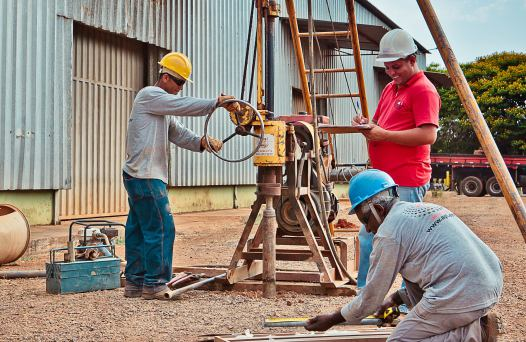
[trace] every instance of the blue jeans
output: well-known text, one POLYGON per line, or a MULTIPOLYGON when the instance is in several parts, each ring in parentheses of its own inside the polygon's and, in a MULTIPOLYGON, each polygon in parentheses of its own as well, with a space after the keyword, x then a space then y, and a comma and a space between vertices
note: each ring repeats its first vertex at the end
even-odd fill
MULTIPOLYGON (((357 282, 357 288, 363 288, 366 284, 367 275, 370 265, 370 255, 372 251, 372 247, 374 234, 367 232, 364 225, 362 225, 359 232, 359 242, 360 246, 359 263, 357 282)), ((427 190, 429 189, 429 182, 423 186, 417 187, 398 187, 398 192, 400 200, 408 202, 422 202, 427 190)))
POLYGON ((125 229, 125 256, 127 263, 125 270, 126 281, 139 286, 153 287, 166 284, 172 277, 173 246, 175 238, 175 228, 168 198, 166 184, 159 179, 137 179, 123 172, 123 182, 128 194, 128 200, 130 208, 125 229))

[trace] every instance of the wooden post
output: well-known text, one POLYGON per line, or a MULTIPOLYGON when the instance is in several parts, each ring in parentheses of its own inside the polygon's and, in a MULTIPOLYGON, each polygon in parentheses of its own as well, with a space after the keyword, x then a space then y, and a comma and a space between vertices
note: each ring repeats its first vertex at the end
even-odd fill
POLYGON ((511 177, 504 161, 497 147, 489 129, 484 119, 474 96, 468 84, 442 28, 435 12, 429 0, 416 0, 432 35, 443 60, 458 94, 471 122, 479 141, 500 186, 526 243, 526 209, 511 177))
POLYGON ((276 236, 277 224, 275 211, 273 207, 273 196, 266 196, 266 207, 263 213, 262 223, 263 235, 263 272, 262 276, 263 288, 263 298, 274 298, 276 294, 276 236))

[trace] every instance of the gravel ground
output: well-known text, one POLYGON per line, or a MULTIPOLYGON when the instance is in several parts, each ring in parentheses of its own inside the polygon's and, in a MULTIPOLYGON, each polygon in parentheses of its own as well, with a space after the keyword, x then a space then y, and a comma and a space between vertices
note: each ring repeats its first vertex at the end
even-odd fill
MULTIPOLYGON (((281 317, 310 316, 334 310, 350 300, 346 297, 327 297, 297 294, 288 292, 279 294, 275 299, 262 299, 260 291, 234 292, 193 291, 187 293, 179 300, 167 302, 123 298, 123 289, 70 295, 52 295, 45 293, 45 279, 21 279, 17 280, 0 280, 0 310, 1 330, 0 341, 93 341, 97 340, 126 341, 196 341, 202 335, 241 333, 248 329, 252 332, 301 332, 303 328, 262 328, 264 317, 277 316, 281 317)), ((526 304, 525 275, 526 253, 524 241, 503 198, 484 197, 472 198, 446 193, 438 197, 429 196, 426 200, 445 205, 467 223, 496 253, 502 261, 505 271, 505 285, 503 297, 495 309, 501 320, 501 333, 498 341, 526 341, 526 318, 523 313, 526 304)), ((237 243, 249 210, 248 209, 176 215, 177 237, 174 262, 178 265, 224 265, 228 263, 237 243)), ((46 256, 17 261, 14 265, 2 266, 0 270, 42 269, 46 256)), ((118 246, 118 254, 123 255, 123 246, 118 246)), ((343 208, 340 217, 345 217, 343 208)))

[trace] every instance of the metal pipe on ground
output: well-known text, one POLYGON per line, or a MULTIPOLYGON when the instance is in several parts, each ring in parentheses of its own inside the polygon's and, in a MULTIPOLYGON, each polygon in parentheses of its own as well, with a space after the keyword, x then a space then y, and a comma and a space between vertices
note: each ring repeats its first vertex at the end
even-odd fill
POLYGON ((165 299, 174 299, 178 296, 190 290, 196 289, 206 284, 214 281, 218 279, 221 279, 226 277, 226 272, 221 274, 214 277, 208 278, 178 289, 171 291, 168 292, 164 294, 165 299))
POLYGON ((21 211, 12 205, 4 204, 0 204, 0 265, 16 261, 23 255, 29 246, 30 236, 30 227, 27 220, 21 211))
POLYGON ((526 243, 526 208, 514 183, 503 159, 494 140, 473 94, 456 58, 443 30, 436 14, 429 0, 417 0, 418 4, 435 42, 461 101, 467 113, 478 139, 494 173, 525 241, 526 243))
POLYGON ((46 277, 46 271, 44 270, 26 270, 22 271, 8 271, 0 272, 0 279, 10 279, 29 278, 41 278, 46 277))

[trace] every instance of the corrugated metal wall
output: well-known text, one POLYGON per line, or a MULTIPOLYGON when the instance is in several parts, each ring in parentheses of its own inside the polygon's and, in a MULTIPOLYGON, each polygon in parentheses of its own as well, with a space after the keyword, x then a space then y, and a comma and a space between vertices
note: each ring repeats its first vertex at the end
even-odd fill
MULTIPOLYGON (((200 1, 196 0, 26 0, 1 0, 0 5, 0 52, 0 79, 6 80, 0 85, 0 150, 4 161, 0 165, 0 189, 57 189, 71 187, 71 164, 72 62, 73 20, 171 50, 179 50, 189 55, 195 68, 192 77, 195 82, 185 87, 182 95, 212 98, 222 92, 239 96, 240 92, 249 16, 252 2, 247 0, 200 1), (25 53, 32 50, 30 57, 25 53)), ((255 170, 250 160, 235 164, 228 164, 208 154, 196 154, 173 147, 170 169, 170 185, 197 186, 239 184, 254 184, 255 170)), ((276 96, 275 111, 278 115, 291 113, 293 107, 290 85, 298 86, 294 55, 288 27, 276 20, 276 96)), ((338 137, 338 146, 343 144, 350 153, 341 156, 340 162, 357 162, 366 160, 366 151, 360 138, 338 137)), ((378 91, 372 69, 373 57, 364 57, 365 80, 371 113, 378 98, 378 91)), ((348 123, 353 110, 348 100, 329 100, 329 106, 337 117, 337 123, 348 123)), ((233 126, 225 115, 214 117, 216 129, 211 133, 224 137, 232 132, 233 126)), ((346 22, 347 18, 343 0, 329 0, 332 20, 346 22)), ((363 24, 386 25, 357 3, 357 21, 363 24)), ((182 122, 199 134, 203 133, 204 118, 182 118, 182 122)), ((330 20, 324 1, 314 1, 316 19, 330 20)), ((249 142, 226 145, 226 151, 248 153, 253 145, 249 142)), ((334 56, 317 57, 319 65, 339 65, 334 56)), ((296 1, 299 18, 307 17, 306 1, 296 1)), ((345 81, 335 81, 334 89, 346 89, 345 81)), ((283 17, 287 16, 284 0, 280 0, 283 17)), ((352 65, 352 58, 343 59, 347 65, 352 65)), ((255 104, 255 94, 250 101, 255 104)))
POLYGON ((71 163, 72 63, 73 20, 120 34, 169 49, 174 46, 173 27, 174 0, 19 0, 0 0, 0 84, 0 190, 35 189, 62 189, 71 187, 71 163))
POLYGON ((60 190, 60 219, 76 218, 85 216, 125 214, 127 210, 127 196, 121 180, 122 170, 122 162, 125 158, 125 145, 127 124, 135 95, 144 86, 145 44, 81 25, 76 24, 74 29, 73 64, 73 132, 71 144, 72 150, 72 190, 60 190))
MULTIPOLYGON (((320 0, 318 1, 312 1, 312 12, 316 20, 331 21, 331 17, 333 22, 348 22, 348 18, 345 3, 346 0, 320 0), (327 2, 329 6, 327 8, 327 2)), ((355 8, 357 23, 360 24, 366 24, 382 26, 388 28, 388 25, 355 1, 355 8)), ((308 19, 308 1, 301 1, 295 0, 296 14, 298 18, 308 19)), ((282 10, 281 17, 288 17, 285 0, 277 0, 281 5, 282 10)))
MULTIPOLYGON (((245 48, 250 10, 252 1, 229 0, 198 2, 190 0, 177 0, 175 6, 177 10, 175 48, 188 54, 193 63, 193 78, 195 82, 183 91, 183 95, 203 97, 216 97, 221 90, 229 94, 240 95, 245 48)), ((170 185, 186 186, 237 184, 255 184, 255 169, 250 160, 241 163, 229 164, 210 155, 199 155, 173 147, 170 176, 170 185)), ((280 115, 292 113, 292 85, 299 88, 296 64, 288 26, 276 19, 276 41, 275 112, 280 115)), ((363 137, 357 135, 356 137, 342 136, 337 137, 337 146, 345 146, 346 153, 341 152, 341 163, 364 162, 368 159, 363 137)), ((375 84, 373 66, 374 58, 364 57, 368 101, 371 108, 378 100, 378 90, 375 84)), ((350 123, 352 109, 349 100, 329 100, 339 123, 350 123)), ((329 0, 332 20, 347 22, 347 17, 344 0, 329 0)), ((214 114, 215 125, 222 127, 213 132, 224 138, 232 133, 233 127, 227 117, 214 114)), ((356 4, 358 23, 387 26, 360 5, 356 4)), ((198 133, 202 133, 204 118, 181 118, 183 123, 198 133)), ((325 1, 315 1, 316 20, 330 20, 325 1)), ((227 143, 225 147, 227 155, 241 149, 245 155, 252 147, 251 143, 232 144, 227 143)), ((299 17, 307 17, 306 1, 296 1, 297 10, 299 17)), ((332 56, 317 60, 319 64, 338 65, 332 56)), ((335 89, 342 89, 345 80, 335 80, 335 89)), ((285 2, 280 1, 281 5, 281 16, 287 17, 285 2)), ((353 65, 352 58, 346 57, 344 61, 345 65, 353 65)), ((352 75, 354 89, 356 89, 355 79, 352 75)), ((255 104, 255 95, 251 102, 255 104)))
POLYGON ((175 7, 174 9, 174 0, 55 0, 50 1, 43 1, 41 3, 56 2, 57 10, 57 15, 66 17, 90 26, 126 36, 144 42, 159 46, 168 49, 172 49, 174 42, 173 32, 175 7))
POLYGON ((55 1, 46 2, 37 0, 1 0, 0 5, 0 173, 0 190, 31 189, 56 189, 70 186, 70 137, 69 133, 71 105, 71 69, 72 21, 63 17, 55 17, 55 1))
MULTIPOLYGON (((177 11, 176 28, 176 44, 175 49, 186 53, 191 59, 193 66, 192 78, 195 83, 185 85, 182 95, 210 98, 215 98, 222 92, 240 97, 250 10, 252 1, 229 0, 211 1, 177 0, 176 5, 177 11)), ((255 184, 255 169, 250 159, 240 163, 227 163, 208 153, 198 154, 180 149, 172 145, 172 158, 170 168, 170 185, 185 186, 251 184, 255 184)), ((234 127, 224 111, 218 111, 212 118, 215 129, 210 134, 224 138, 233 133, 234 127)), ((252 139, 246 136, 240 144, 233 141, 226 143, 223 152, 227 155, 249 154, 252 144, 252 139)), ((205 117, 198 118, 180 118, 181 122, 199 134, 203 133, 205 117)), ((251 102, 255 103, 255 92, 251 102)), ((251 37, 255 36, 254 29, 251 37)))

